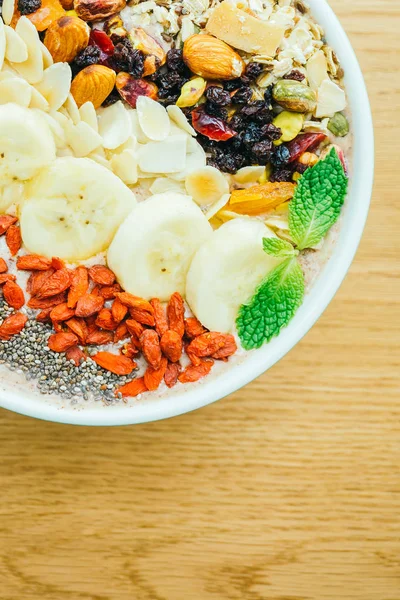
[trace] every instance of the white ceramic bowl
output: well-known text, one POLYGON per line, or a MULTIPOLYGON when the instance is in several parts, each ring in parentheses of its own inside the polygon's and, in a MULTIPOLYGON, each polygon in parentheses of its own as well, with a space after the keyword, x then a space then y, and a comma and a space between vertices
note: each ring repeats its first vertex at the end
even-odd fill
POLYGON ((220 399, 245 385, 268 369, 284 356, 301 339, 317 320, 335 295, 349 268, 358 246, 368 213, 373 181, 374 153, 373 129, 369 102, 362 74, 356 58, 349 41, 334 13, 325 0, 308 0, 315 18, 324 27, 328 42, 335 50, 345 71, 345 83, 352 119, 353 146, 352 175, 349 194, 338 239, 331 257, 320 274, 291 323, 279 336, 259 350, 251 352, 234 368, 189 387, 183 392, 178 387, 176 393, 142 402, 133 403, 129 406, 123 404, 109 407, 98 404, 79 409, 52 402, 24 390, 18 390, 2 381, 0 385, 0 406, 33 417, 59 422, 84 425, 122 425, 146 422, 170 417, 191 411, 220 399))

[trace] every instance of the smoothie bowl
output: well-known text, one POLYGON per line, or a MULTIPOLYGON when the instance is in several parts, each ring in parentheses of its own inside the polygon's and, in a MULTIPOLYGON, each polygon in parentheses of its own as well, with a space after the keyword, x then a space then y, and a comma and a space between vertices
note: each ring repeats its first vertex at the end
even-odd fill
POLYGON ((219 399, 264 372, 296 344, 322 313, 341 283, 355 254, 368 212, 373 173, 373 135, 368 99, 356 58, 341 27, 325 1, 266 0, 220 1, 199 0, 126 2, 121 0, 3 0, 0 28, 0 406, 35 417, 75 424, 110 425, 137 423, 181 414, 219 399))

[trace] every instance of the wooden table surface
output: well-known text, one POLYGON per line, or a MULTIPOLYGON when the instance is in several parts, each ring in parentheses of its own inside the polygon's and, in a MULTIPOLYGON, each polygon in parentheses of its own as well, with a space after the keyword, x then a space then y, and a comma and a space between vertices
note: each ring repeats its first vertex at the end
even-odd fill
POLYGON ((344 285, 318 324, 288 356, 261 378, 234 395, 203 410, 165 422, 133 427, 90 429, 40 422, 1 410, 0 415, 0 600, 400 600, 400 479, 399 308, 400 282, 399 255, 400 199, 398 190, 400 118, 399 47, 400 13, 399 0, 331 0, 351 38, 363 67, 373 104, 377 142, 377 167, 373 206, 360 250, 344 285))

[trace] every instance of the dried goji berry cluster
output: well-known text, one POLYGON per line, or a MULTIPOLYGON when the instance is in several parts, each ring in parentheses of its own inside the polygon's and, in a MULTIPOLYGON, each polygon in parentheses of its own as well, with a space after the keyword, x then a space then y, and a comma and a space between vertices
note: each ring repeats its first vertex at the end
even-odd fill
MULTIPOLYGON (((107 345, 124 341, 115 348, 119 352, 100 351, 90 357, 101 367, 118 375, 130 375, 138 366, 133 359, 141 353, 148 364, 144 375, 117 389, 116 393, 124 396, 135 396, 143 392, 156 390, 163 379, 168 387, 173 387, 178 380, 183 383, 196 381, 210 372, 215 359, 225 360, 237 350, 233 335, 207 331, 195 317, 185 318, 184 301, 178 292, 172 295, 165 309, 157 297, 149 301, 123 291, 111 270, 104 265, 95 265, 89 268, 82 265, 72 269, 66 267, 63 261, 58 258, 49 259, 38 255, 19 255, 16 262, 17 269, 31 272, 27 285, 27 292, 31 295, 26 306, 40 311, 35 318, 40 322, 50 323, 55 331, 48 339, 48 347, 55 352, 65 352, 67 358, 74 361, 77 367, 86 357, 87 347, 107 345), (183 370, 180 360, 184 350, 191 363, 183 370)), ((10 306, 18 310, 25 304, 24 292, 16 282, 16 276, 7 273, 7 263, 0 259, 0 282, 3 286, 3 297, 10 306)), ((14 256, 22 246, 15 217, 0 217, 0 235, 6 232, 8 248, 14 256), (17 230, 18 234, 8 232, 17 230)), ((0 327, 0 339, 8 339, 22 330, 28 318, 23 313, 15 313, 6 319, 0 327)))

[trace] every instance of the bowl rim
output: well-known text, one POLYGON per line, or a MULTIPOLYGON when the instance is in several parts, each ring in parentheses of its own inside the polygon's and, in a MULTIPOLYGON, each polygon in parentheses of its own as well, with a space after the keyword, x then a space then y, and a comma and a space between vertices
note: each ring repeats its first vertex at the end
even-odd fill
POLYGON ((317 278, 293 320, 277 337, 261 349, 249 352, 246 358, 232 369, 176 393, 169 394, 163 398, 154 398, 131 405, 122 404, 109 407, 97 404, 86 407, 60 407, 57 403, 33 398, 31 394, 13 390, 0 390, 0 406, 15 412, 40 419, 68 424, 102 426, 138 424, 177 416, 210 404, 236 391, 264 373, 292 349, 318 320, 338 290, 346 275, 358 248, 368 215, 373 184, 374 160, 374 137, 371 110, 363 75, 351 44, 338 19, 326 0, 308 0, 313 16, 324 28, 330 44, 334 49, 345 72, 345 82, 352 118, 354 148, 353 155, 353 172, 346 211, 333 252, 317 278))

